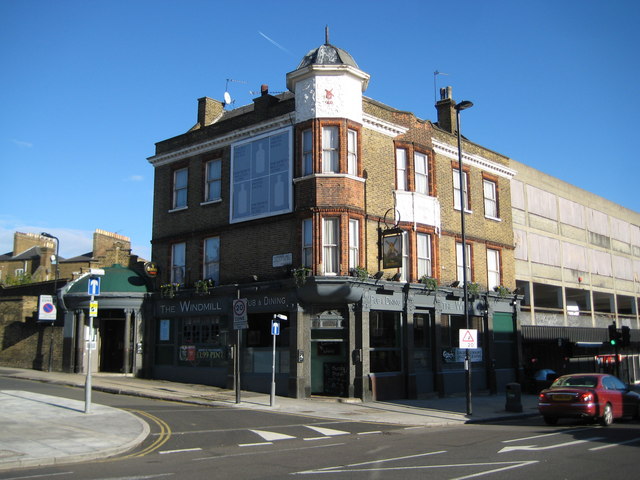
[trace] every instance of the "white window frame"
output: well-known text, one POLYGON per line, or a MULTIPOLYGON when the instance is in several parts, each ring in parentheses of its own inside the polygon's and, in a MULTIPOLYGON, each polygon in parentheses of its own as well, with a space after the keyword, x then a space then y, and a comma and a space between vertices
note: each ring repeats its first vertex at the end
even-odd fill
POLYGON ((401 191, 405 191, 408 189, 407 174, 407 150, 404 148, 396 148, 396 189, 401 191))
POLYGON ((302 132, 302 176, 311 175, 313 172, 313 140, 312 129, 307 129, 302 132))
POLYGON ((214 159, 206 162, 205 199, 205 203, 217 201, 221 199, 221 166, 222 162, 221 159, 214 159))
POLYGON ((322 129, 322 173, 339 173, 339 126, 324 126, 322 129))
POLYGON ((203 244, 203 279, 210 279, 214 281, 215 285, 219 285, 220 263, 220 239, 219 235, 214 237, 209 237, 204 239, 203 244))
POLYGON ((349 219, 349 269, 357 268, 360 264, 359 259, 359 246, 360 242, 359 235, 360 228, 359 227, 360 222, 356 219, 349 219))
POLYGON ((358 162, 357 152, 358 146, 357 131, 349 129, 347 133, 348 133, 348 137, 347 148, 348 152, 347 159, 347 172, 348 174, 356 176, 358 172, 357 166, 358 162))
MULTIPOLYGON (((459 169, 454 167, 453 172, 454 200, 454 209, 460 210, 460 182, 459 169)), ((465 211, 469 211, 469 206, 468 183, 467 173, 463 169, 462 173, 463 173, 464 205, 465 211)))
POLYGON ((487 267, 488 289, 491 290, 495 287, 499 287, 501 285, 500 268, 500 250, 495 249, 487 248, 487 267))
POLYGON ((485 216, 489 218, 499 218, 498 205, 497 191, 497 187, 496 182, 488 179, 483 179, 483 188, 484 204, 485 216))
POLYGON ((176 283, 183 284, 185 280, 186 266, 186 242, 181 242, 172 244, 171 249, 171 277, 170 279, 171 283, 176 283))
POLYGON ((178 169, 173 172, 173 187, 172 208, 173 210, 187 208, 188 203, 188 167, 178 169), (184 173, 184 181, 180 178, 184 173))
MULTIPOLYGON (((464 279, 463 278, 462 253, 462 242, 456 242, 456 265, 457 275, 456 279, 462 283, 464 279)), ((468 242, 466 245, 466 261, 467 277, 466 279, 468 283, 473 281, 471 274, 472 274, 471 261, 471 247, 468 242)))
POLYGON ((415 187, 415 192, 420 193, 425 195, 429 195, 429 187, 428 156, 421 152, 414 152, 414 165, 415 187))
POLYGON ((402 238, 402 266, 400 272, 401 276, 399 277, 401 282, 408 282, 410 260, 409 243, 409 236, 407 231, 403 231, 401 236, 402 238))
POLYGON ((433 276, 432 269, 432 258, 431 239, 431 235, 423 233, 417 233, 417 274, 418 280, 424 276, 431 277, 433 276))
POLYGON ((322 265, 324 275, 337 275, 339 272, 339 253, 340 231, 339 217, 328 217, 322 219, 322 231, 323 253, 322 265))
POLYGON ((311 218, 302 220, 302 267, 312 268, 313 264, 313 220, 311 218))

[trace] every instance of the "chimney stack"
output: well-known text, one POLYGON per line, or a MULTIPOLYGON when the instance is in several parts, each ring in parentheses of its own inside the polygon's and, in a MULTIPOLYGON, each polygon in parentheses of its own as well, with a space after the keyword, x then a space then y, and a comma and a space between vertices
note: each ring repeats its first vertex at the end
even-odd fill
POLYGON ((436 104, 438 122, 438 126, 442 129, 450 133, 456 133, 456 119, 455 102, 452 97, 452 86, 448 86, 440 89, 440 99, 436 104))
POLYGON ((198 99, 198 111, 197 116, 198 128, 202 128, 215 122, 222 114, 224 110, 224 104, 208 97, 203 97, 198 99))

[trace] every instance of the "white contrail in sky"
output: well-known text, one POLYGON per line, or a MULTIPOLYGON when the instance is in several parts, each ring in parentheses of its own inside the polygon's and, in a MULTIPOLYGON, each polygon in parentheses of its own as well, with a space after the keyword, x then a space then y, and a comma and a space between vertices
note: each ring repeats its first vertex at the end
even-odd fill
POLYGON ((292 52, 291 52, 269 37, 262 32, 260 30, 258 33, 264 38, 271 43, 277 47, 290 55, 293 55, 292 52))

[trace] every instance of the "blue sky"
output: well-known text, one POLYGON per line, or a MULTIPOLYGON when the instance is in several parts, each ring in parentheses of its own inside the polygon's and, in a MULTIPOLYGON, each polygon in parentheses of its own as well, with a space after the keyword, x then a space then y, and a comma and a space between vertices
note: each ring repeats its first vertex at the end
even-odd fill
POLYGON ((418 117, 435 121, 434 70, 449 74, 437 76, 437 88, 451 84, 455 100, 472 100, 476 106, 464 112, 463 133, 471 140, 639 212, 637 189, 639 90, 640 1, 547 0, 345 1, 304 2, 300 1, 134 0, 90 1, 0 0, 0 206, 0 253, 11 252, 13 231, 48 232, 61 238, 61 256, 69 257, 90 251, 93 230, 99 228, 131 237, 134 253, 150 259, 153 191, 153 169, 146 159, 154 153, 154 143, 188 131, 196 122, 197 98, 207 96, 221 100, 227 85, 237 107, 249 103, 264 82, 274 91, 285 91, 285 73, 294 70, 305 53, 324 43, 324 25, 329 25, 331 43, 348 51, 371 77, 366 95, 398 109, 413 111, 418 117))

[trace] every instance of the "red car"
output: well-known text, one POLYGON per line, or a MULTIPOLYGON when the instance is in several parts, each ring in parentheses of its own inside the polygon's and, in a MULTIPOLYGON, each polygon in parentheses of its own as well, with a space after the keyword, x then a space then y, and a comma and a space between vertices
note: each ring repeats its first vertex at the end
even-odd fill
POLYGON ((611 375, 594 373, 592 374, 574 374, 562 376, 555 380, 549 388, 541 391, 539 395, 538 409, 546 424, 555 425, 559 418, 586 418, 597 420, 604 426, 610 425, 615 418, 630 417, 640 418, 640 395, 616 377, 611 375))

